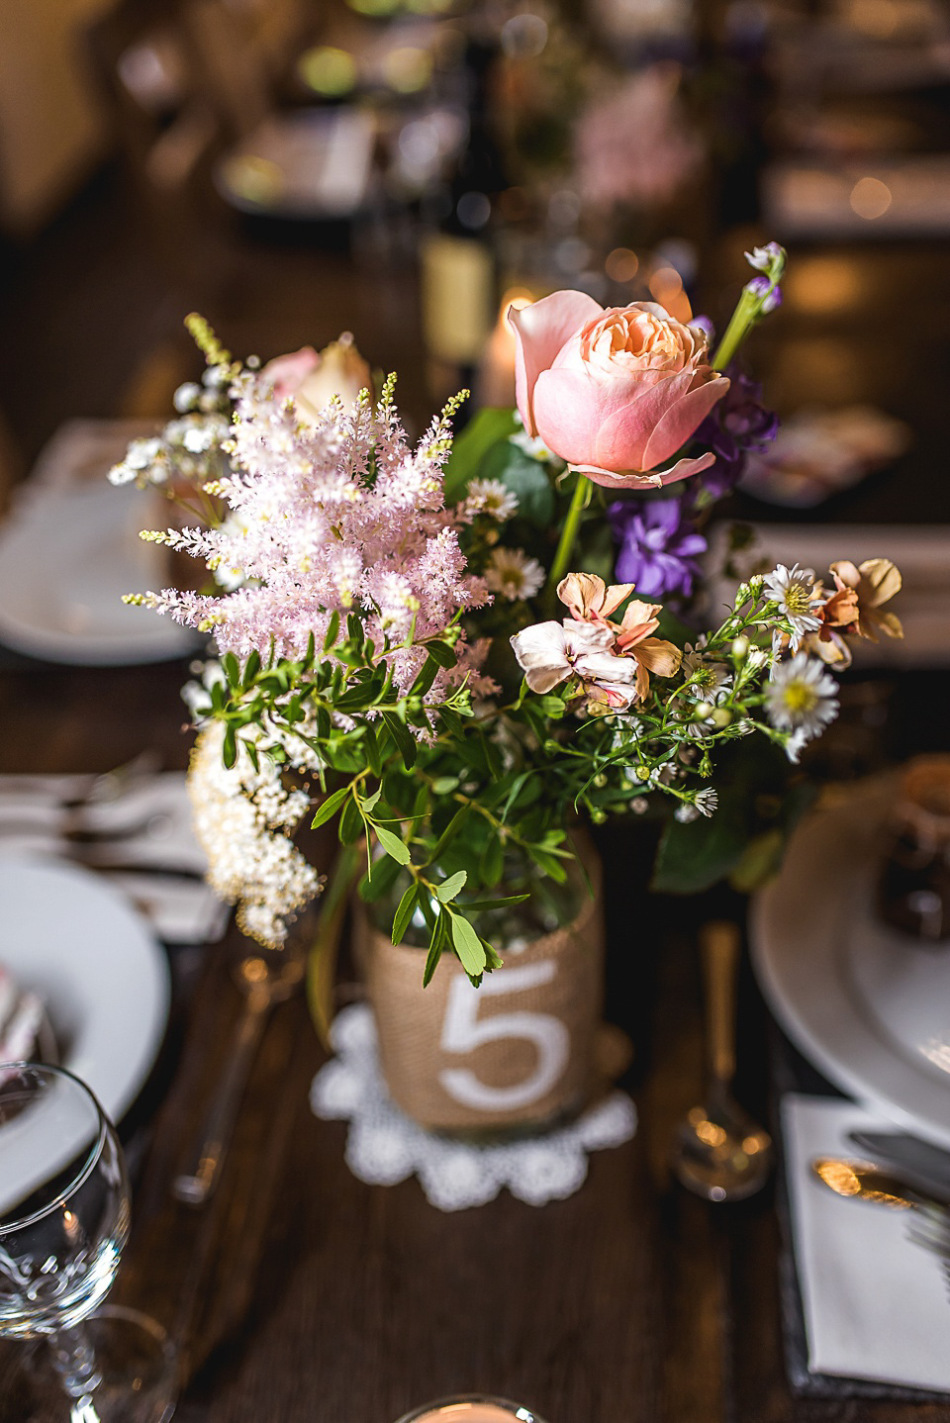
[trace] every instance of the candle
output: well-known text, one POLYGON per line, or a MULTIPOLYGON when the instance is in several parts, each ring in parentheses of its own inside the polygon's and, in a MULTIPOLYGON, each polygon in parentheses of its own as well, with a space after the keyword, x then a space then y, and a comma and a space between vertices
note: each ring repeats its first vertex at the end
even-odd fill
POLYGON ((542 1419, 527 1408, 504 1400, 478 1396, 469 1396, 464 1398, 449 1399, 425 1405, 419 1410, 406 1415, 397 1423, 543 1423, 542 1419))

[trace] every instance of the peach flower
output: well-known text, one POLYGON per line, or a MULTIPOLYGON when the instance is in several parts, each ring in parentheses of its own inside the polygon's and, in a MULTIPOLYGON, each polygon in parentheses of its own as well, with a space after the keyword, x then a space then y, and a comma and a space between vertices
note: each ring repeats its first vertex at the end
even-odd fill
POLYGON ((271 384, 276 397, 281 400, 293 399, 296 413, 303 424, 314 425, 319 414, 334 396, 339 396, 345 405, 355 404, 361 390, 372 386, 371 370, 360 354, 350 333, 344 333, 338 340, 329 344, 319 353, 310 345, 295 352, 275 358, 264 366, 262 374, 271 384))
POLYGON ((508 320, 517 337, 517 404, 526 428, 573 468, 608 488, 658 486, 677 481, 708 467, 715 461, 711 452, 661 468, 681 448, 729 388, 729 381, 708 363, 708 337, 700 327, 681 324, 654 302, 636 302, 624 308, 603 309, 592 297, 577 291, 560 291, 522 309, 509 308, 508 320))

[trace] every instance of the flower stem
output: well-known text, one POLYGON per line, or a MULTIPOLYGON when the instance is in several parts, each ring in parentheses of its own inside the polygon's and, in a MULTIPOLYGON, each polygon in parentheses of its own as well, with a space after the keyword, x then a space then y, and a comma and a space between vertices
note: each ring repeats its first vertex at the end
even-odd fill
POLYGON ((323 898, 316 935, 310 951, 307 974, 307 1001, 316 1030, 322 1045, 329 1050, 329 1031, 332 1018, 332 991, 337 952, 350 892, 359 872, 361 857, 359 842, 342 847, 323 898))
POLYGON ((578 530, 581 515, 589 497, 589 483, 584 475, 579 474, 570 506, 563 525, 559 541, 548 579, 548 589, 554 589, 567 572, 578 530))

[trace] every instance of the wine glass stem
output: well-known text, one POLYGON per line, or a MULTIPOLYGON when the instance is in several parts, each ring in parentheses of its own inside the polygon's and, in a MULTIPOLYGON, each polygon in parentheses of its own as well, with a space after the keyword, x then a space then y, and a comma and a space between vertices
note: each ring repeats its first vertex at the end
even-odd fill
POLYGON ((49 1343, 52 1361, 64 1390, 71 1402, 70 1423, 101 1423, 91 1395, 101 1381, 92 1344, 82 1324, 58 1330, 50 1336, 49 1343))

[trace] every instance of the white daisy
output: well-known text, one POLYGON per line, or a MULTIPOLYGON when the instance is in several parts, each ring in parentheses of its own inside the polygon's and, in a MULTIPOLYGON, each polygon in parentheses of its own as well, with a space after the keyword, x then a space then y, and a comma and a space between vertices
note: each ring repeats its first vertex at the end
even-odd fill
POLYGON ((821 624, 815 610, 820 606, 822 599, 821 585, 817 583, 813 570, 800 568, 796 562, 791 569, 780 563, 764 580, 764 591, 767 597, 777 603, 780 612, 786 616, 793 630, 792 651, 797 651, 805 634, 819 630, 821 624))
POLYGON ((521 429, 509 437, 510 442, 530 457, 541 462, 549 462, 556 458, 540 436, 530 436, 526 430, 521 429))
POLYGON ((489 590, 511 601, 516 601, 532 597, 539 592, 544 582, 545 575, 543 567, 537 560, 526 555, 523 550, 499 547, 493 551, 491 561, 484 574, 486 584, 489 590))
POLYGON ((518 511, 518 496, 497 479, 474 479, 469 483, 465 506, 466 513, 471 515, 484 514, 502 522, 510 518, 518 511))
POLYGON ((685 681, 690 682, 689 694, 702 699, 713 701, 717 699, 715 694, 727 689, 731 679, 728 665, 711 657, 705 653, 702 638, 694 645, 686 643, 681 669, 685 681))
POLYGON ((837 684, 818 659, 800 653, 774 667, 772 681, 765 687, 766 709, 771 723, 778 730, 794 733, 786 749, 791 760, 796 760, 804 743, 820 733, 822 729, 834 719, 838 712, 837 684))

